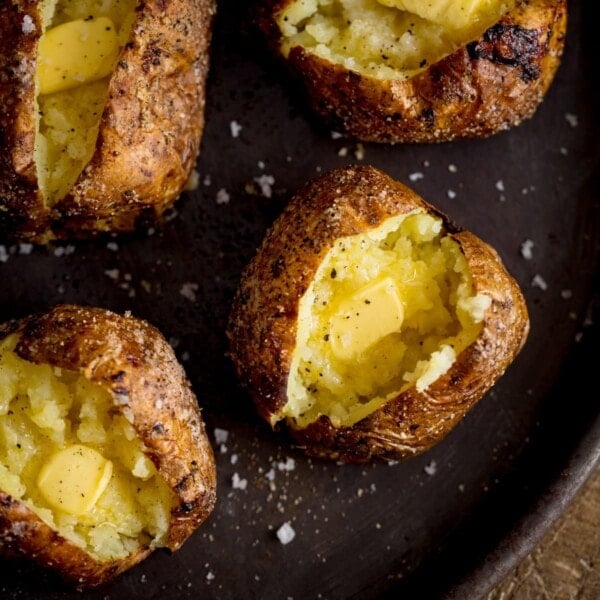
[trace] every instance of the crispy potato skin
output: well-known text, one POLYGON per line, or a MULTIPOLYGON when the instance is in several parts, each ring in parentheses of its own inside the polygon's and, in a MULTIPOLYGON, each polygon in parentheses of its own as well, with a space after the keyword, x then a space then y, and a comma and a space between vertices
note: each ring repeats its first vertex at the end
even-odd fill
MULTIPOLYGON (((81 373, 89 380, 109 390, 117 407, 133 419, 132 425, 148 449, 147 454, 178 499, 178 504, 172 511, 167 547, 175 551, 211 513, 216 499, 216 467, 213 453, 196 399, 183 370, 167 341, 156 329, 144 321, 95 308, 60 305, 43 314, 7 324, 0 329, 0 340, 15 331, 21 335, 15 351, 21 358, 36 363, 43 363, 81 373)), ((150 553, 152 549, 144 548, 122 560, 100 562, 52 530, 24 505, 0 491, 0 551, 25 556, 55 569, 67 580, 81 587, 95 586, 111 579, 140 561, 150 553)))
MULTIPOLYGON (((378 142, 423 143, 442 142, 460 138, 482 138, 515 126, 532 116, 543 99, 556 73, 564 47, 567 21, 566 0, 520 0, 515 8, 476 40, 459 49, 408 80, 381 80, 352 71, 316 56, 297 46, 291 49, 287 61, 303 82, 311 107, 329 127, 360 140, 378 142)), ((291 0, 266 0, 259 14, 258 23, 273 46, 279 51, 280 33, 274 18, 291 0)))
POLYGON ((299 303, 328 251, 339 237, 362 233, 378 226, 389 217, 422 208, 443 218, 446 232, 458 242, 471 268, 475 292, 489 294, 493 302, 485 315, 483 329, 478 339, 459 355, 451 369, 421 394, 413 388, 402 393, 369 416, 350 427, 335 428, 325 415, 303 430, 287 427, 299 445, 310 455, 349 462, 365 462, 376 458, 397 459, 422 452, 441 440, 498 379, 520 351, 528 336, 529 322, 526 304, 518 285, 503 265, 496 251, 474 235, 458 228, 410 189, 372 167, 358 166, 338 169, 310 182, 297 193, 266 235, 264 241, 243 274, 233 302, 228 330, 232 360, 242 383, 253 399, 260 414, 268 422, 274 425, 278 413, 287 402, 286 389, 296 334, 299 303))
POLYGON ((43 242, 56 238, 88 237, 102 231, 131 231, 142 221, 153 221, 172 205, 183 189, 195 164, 204 126, 205 83, 209 65, 209 48, 215 0, 141 0, 130 39, 111 78, 108 99, 102 118, 95 153, 67 197, 51 208, 45 204, 38 187, 34 160, 35 122, 35 77, 37 44, 42 31, 37 1, 15 0, 0 6, 0 142, 3 150, 0 157, 0 237, 43 242), (32 32, 24 33, 25 17, 33 24, 32 32))

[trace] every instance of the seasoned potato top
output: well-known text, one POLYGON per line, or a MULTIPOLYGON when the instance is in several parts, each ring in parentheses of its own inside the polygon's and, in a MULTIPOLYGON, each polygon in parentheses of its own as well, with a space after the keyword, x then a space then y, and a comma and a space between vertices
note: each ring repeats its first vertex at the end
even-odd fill
POLYGON ((283 36, 282 49, 285 56, 293 46, 302 46, 320 57, 342 65, 348 69, 383 79, 400 79, 409 77, 469 42, 477 38, 515 5, 516 0, 437 0, 425 2, 420 0, 291 0, 278 14, 277 21, 283 36))
POLYGON ((43 364, 35 364, 22 359, 13 352, 19 336, 13 333, 0 343, 0 490, 21 501, 64 537, 103 562, 126 557, 143 545, 152 547, 165 545, 175 497, 146 454, 144 445, 124 413, 114 403, 108 391, 77 373, 43 364))
POLYGON ((42 5, 44 31, 38 46, 37 61, 37 100, 39 117, 35 148, 35 159, 40 188, 47 203, 52 206, 66 195, 93 155, 108 91, 109 80, 116 64, 121 50, 128 40, 135 16, 138 0, 85 0, 74 2, 67 0, 45 0, 42 5))
POLYGON ((378 227, 365 233, 338 239, 320 266, 310 286, 300 301, 296 342, 288 381, 287 402, 281 415, 293 421, 297 427, 303 428, 323 414, 328 416, 334 426, 351 426, 409 387, 423 391, 450 368, 459 353, 476 339, 480 332, 485 311, 491 305, 491 297, 474 293, 469 268, 457 242, 444 232, 441 218, 417 210, 411 213, 390 218, 378 227))

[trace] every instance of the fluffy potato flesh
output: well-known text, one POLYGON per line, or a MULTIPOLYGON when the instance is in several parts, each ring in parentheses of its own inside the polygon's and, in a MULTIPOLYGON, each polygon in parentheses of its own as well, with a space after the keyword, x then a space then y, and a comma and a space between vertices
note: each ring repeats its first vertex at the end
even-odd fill
POLYGON ((495 23, 516 4, 516 0, 434 0, 426 2, 419 0, 295 0, 286 5, 276 18, 283 37, 282 52, 286 57, 292 47, 299 46, 331 62, 342 65, 348 69, 383 79, 401 79, 408 78, 469 42, 481 36, 485 30, 495 23))
POLYGON ((366 233, 338 239, 325 257, 308 289, 300 301, 296 340, 287 387, 287 403, 278 417, 288 419, 296 429, 305 427, 325 414, 336 427, 353 425, 411 386, 422 392, 451 367, 459 353, 476 339, 481 330, 485 312, 491 304, 491 297, 474 292, 470 270, 457 242, 443 232, 441 218, 416 211, 388 219, 379 227, 366 233))
POLYGON ((125 558, 141 546, 155 547, 165 545, 172 511, 177 499, 145 453, 145 448, 128 419, 118 408, 107 391, 77 373, 23 360, 13 352, 19 336, 12 335, 0 342, 0 489, 29 507, 50 527, 100 561, 125 558))
POLYGON ((47 0, 41 4, 44 31, 38 46, 37 63, 37 89, 38 121, 35 158, 40 189, 47 204, 51 206, 65 197, 92 156, 98 135, 101 117, 107 96, 110 76, 114 70, 119 54, 129 37, 138 0, 47 0))

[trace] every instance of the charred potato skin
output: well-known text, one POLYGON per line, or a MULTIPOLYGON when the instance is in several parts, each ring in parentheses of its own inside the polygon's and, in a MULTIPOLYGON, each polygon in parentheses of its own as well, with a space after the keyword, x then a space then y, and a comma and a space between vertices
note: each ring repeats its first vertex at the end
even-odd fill
MULTIPOLYGON (((533 115, 549 89, 559 65, 564 48, 567 23, 567 0, 520 0, 514 9, 484 33, 480 39, 471 42, 407 80, 381 80, 352 71, 316 56, 297 46, 292 48, 287 59, 288 64, 304 85, 309 104, 317 115, 332 129, 365 141, 388 143, 426 143, 443 142, 461 138, 483 138, 515 126, 533 115)), ((293 0, 267 0, 259 10, 258 25, 278 53, 281 35, 275 20, 277 14, 293 0)))
POLYGON ((471 269, 475 292, 488 294, 493 302, 485 314, 483 329, 476 341, 460 353, 449 371, 422 393, 410 388, 352 427, 335 428, 325 415, 301 431, 288 424, 287 428, 299 446, 312 456, 357 463, 378 459, 395 460, 423 452, 442 439, 499 378, 524 345, 529 331, 529 319, 525 301, 518 285, 503 265, 497 252, 474 235, 455 226, 446 217, 405 186, 372 167, 356 166, 335 170, 309 183, 298 192, 266 235, 263 243, 242 275, 232 306, 228 332, 232 360, 242 385, 246 387, 261 416, 273 426, 277 414, 286 403, 287 383, 296 336, 299 301, 308 288, 320 264, 336 239, 364 232, 378 226, 387 218, 420 208, 443 218, 445 230, 460 246, 471 269))
POLYGON ((45 242, 51 239, 89 237, 103 231, 126 232, 134 230, 143 222, 154 222, 173 204, 183 189, 196 162, 204 126, 205 87, 209 64, 209 50, 215 6, 214 0, 140 0, 130 38, 111 77, 108 95, 93 156, 67 196, 52 207, 46 205, 38 186, 34 156, 35 130, 35 76, 37 47, 42 28, 37 1, 15 0, 0 7, 0 79, 0 141, 4 150, 0 159, 0 238, 45 242), (26 18, 32 25, 25 34, 23 25, 26 18))
MULTIPOLYGON (((118 408, 133 419, 132 425, 148 449, 147 454, 178 499, 177 506, 172 510, 167 543, 168 550, 175 551, 212 512, 216 499, 216 470, 214 457, 197 401, 184 372, 169 344, 155 328, 146 322, 126 315, 122 316, 102 309, 65 305, 60 305, 42 314, 6 324, 0 328, 0 340, 14 332, 21 336, 15 350, 17 356, 34 363, 43 363, 81 373, 90 381, 100 385, 110 392, 118 408)), ((0 491, 0 551, 8 555, 19 555, 34 559, 43 565, 59 571, 62 577, 82 588, 95 586, 110 580, 146 557, 152 550, 144 547, 122 560, 100 562, 50 528, 26 506, 0 491)))

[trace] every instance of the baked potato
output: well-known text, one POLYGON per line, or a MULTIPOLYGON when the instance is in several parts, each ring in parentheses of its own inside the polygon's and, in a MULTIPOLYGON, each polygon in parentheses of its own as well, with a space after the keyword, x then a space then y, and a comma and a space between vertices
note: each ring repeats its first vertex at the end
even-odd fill
POLYGON ((377 142, 439 142, 462 138, 485 137, 518 124, 524 119, 532 116, 552 82, 563 52, 567 17, 566 0, 338 0, 261 0, 257 13, 258 24, 274 49, 299 77, 305 88, 310 105, 330 128, 358 139, 377 142))
POLYGON ((0 329, 0 552, 7 556, 24 556, 58 571, 66 581, 84 589, 112 579, 162 546, 175 551, 211 513, 215 502, 216 481, 214 456, 195 396, 170 346, 156 329, 144 321, 95 308, 60 305, 44 313, 4 325, 0 329))
POLYGON ((441 440, 507 369, 525 343, 529 328, 528 312, 522 292, 494 249, 468 231, 461 230, 409 188, 370 166, 354 166, 331 171, 301 188, 268 231, 256 254, 243 272, 233 300, 227 332, 231 358, 241 382, 251 395, 261 416, 274 428, 281 422, 302 449, 313 456, 348 462, 366 462, 374 459, 395 460, 422 452, 441 440))
POLYGON ((133 230, 143 221, 154 221, 170 207, 183 190, 194 168, 204 124, 205 88, 214 0, 14 0, 0 5, 0 238, 45 242, 54 238, 87 237, 101 231, 120 232, 133 230))

